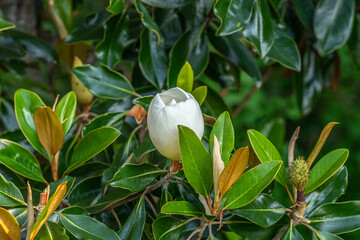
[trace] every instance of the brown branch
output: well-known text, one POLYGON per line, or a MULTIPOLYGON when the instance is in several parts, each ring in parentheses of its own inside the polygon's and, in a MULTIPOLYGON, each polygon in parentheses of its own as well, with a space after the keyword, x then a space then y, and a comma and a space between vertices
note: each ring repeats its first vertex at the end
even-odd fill
POLYGON ((124 204, 132 201, 139 198, 144 195, 153 191, 157 189, 167 182, 170 179, 174 176, 172 173, 168 173, 165 177, 153 185, 149 186, 148 188, 143 191, 136 193, 132 194, 126 198, 121 200, 115 201, 110 204, 103 209, 99 212, 97 213, 101 213, 108 210, 124 204))
POLYGON ((273 74, 274 70, 273 68, 268 68, 264 75, 263 75, 261 84, 259 87, 255 85, 250 90, 237 107, 233 113, 233 119, 235 119, 245 107, 254 94, 267 82, 272 74, 273 74))

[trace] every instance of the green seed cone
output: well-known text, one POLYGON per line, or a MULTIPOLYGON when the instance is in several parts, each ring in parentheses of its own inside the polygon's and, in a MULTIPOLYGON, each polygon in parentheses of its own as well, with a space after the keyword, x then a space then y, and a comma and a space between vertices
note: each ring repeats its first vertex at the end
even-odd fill
POLYGON ((290 167, 290 171, 289 176, 290 180, 298 190, 303 191, 307 184, 308 184, 309 176, 309 172, 308 168, 307 163, 303 158, 304 157, 298 157, 292 164, 290 167))

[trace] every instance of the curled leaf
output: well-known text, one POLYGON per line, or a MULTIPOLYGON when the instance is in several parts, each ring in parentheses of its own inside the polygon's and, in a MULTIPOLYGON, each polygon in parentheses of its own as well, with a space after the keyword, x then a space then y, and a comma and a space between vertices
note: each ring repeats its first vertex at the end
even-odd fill
POLYGON ((131 116, 135 118, 137 124, 140 124, 145 117, 146 117, 147 113, 144 108, 140 105, 136 104, 131 108, 129 112, 126 113, 126 116, 131 116))
POLYGON ((249 158, 249 147, 246 147, 238 149, 232 157, 229 163, 225 168, 222 173, 220 177, 219 184, 221 194, 224 195, 227 191, 238 179, 243 173, 247 165, 249 158))
POLYGON ((327 124, 322 131, 318 140, 312 152, 308 158, 307 161, 308 168, 310 168, 315 159, 320 152, 330 133, 332 129, 335 125, 340 124, 337 122, 331 122, 327 124))

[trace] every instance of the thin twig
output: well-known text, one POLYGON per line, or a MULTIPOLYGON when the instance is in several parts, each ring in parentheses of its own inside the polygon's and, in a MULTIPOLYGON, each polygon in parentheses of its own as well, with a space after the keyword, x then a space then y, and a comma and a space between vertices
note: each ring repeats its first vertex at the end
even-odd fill
POLYGON ((199 228, 199 232, 196 238, 196 240, 201 240, 203 234, 207 226, 207 222, 206 224, 205 221, 202 220, 199 228))
POLYGON ((185 239, 187 240, 191 240, 192 237, 196 235, 195 234, 199 232, 200 230, 201 229, 197 229, 191 233, 188 238, 185 239))
POLYGON ((126 198, 121 200, 115 201, 113 202, 97 213, 100 213, 124 204, 132 201, 144 195, 144 193, 148 193, 153 191, 157 189, 167 182, 168 182, 169 179, 173 177, 173 175, 172 173, 168 173, 168 174, 164 176, 165 177, 153 185, 150 186, 145 190, 144 191, 132 194, 126 198))
POLYGON ((155 216, 157 216, 157 213, 155 208, 149 198, 145 195, 144 196, 145 201, 149 204, 149 205, 155 216))
POLYGON ((260 86, 254 85, 252 89, 250 89, 250 90, 237 107, 233 113, 233 118, 235 119, 245 107, 254 94, 260 89, 270 77, 273 74, 274 70, 273 68, 268 68, 262 78, 262 82, 260 86))
POLYGON ((288 228, 289 226, 289 224, 286 225, 280 229, 278 233, 272 240, 280 240, 288 228))
POLYGON ((118 225, 119 229, 122 227, 121 223, 115 211, 114 212, 114 208, 113 208, 111 209, 110 210, 110 211, 113 215, 118 225))

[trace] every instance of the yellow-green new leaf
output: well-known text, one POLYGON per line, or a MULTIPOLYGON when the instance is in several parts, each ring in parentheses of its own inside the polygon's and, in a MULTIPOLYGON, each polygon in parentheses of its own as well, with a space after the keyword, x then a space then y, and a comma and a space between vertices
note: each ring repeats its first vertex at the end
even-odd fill
POLYGON ((188 92, 192 92, 193 87, 194 73, 192 68, 188 61, 187 61, 181 69, 177 79, 177 83, 176 86, 181 88, 185 91, 188 92))
POLYGON ((37 134, 38 134, 39 140, 42 145, 46 150, 48 152, 53 156, 60 150, 63 144, 63 127, 61 122, 59 118, 55 112, 49 107, 40 107, 35 110, 34 117, 34 122, 37 134))
POLYGON ((220 191, 223 196, 227 191, 238 179, 243 173, 247 165, 249 158, 249 148, 245 147, 243 148, 238 149, 232 157, 229 163, 225 168, 222 173, 220 177, 219 184, 220 191))
POLYGON ((207 95, 207 86, 201 86, 197 88, 192 92, 192 94, 200 106, 201 106, 205 99, 207 95))
POLYGON ((51 197, 45 206, 43 210, 35 223, 30 236, 30 240, 33 240, 41 228, 46 222, 48 219, 55 211, 60 204, 63 199, 65 195, 67 186, 67 182, 64 182, 58 186, 55 192, 51 197))
POLYGON ((308 168, 310 168, 315 159, 320 152, 330 133, 332 129, 335 125, 340 124, 337 122, 329 122, 322 131, 318 140, 312 152, 308 158, 307 161, 308 168))
POLYGON ((21 238, 21 233, 19 225, 14 216, 9 212, 5 209, 0 207, 0 239, 3 240, 20 240, 21 238))

